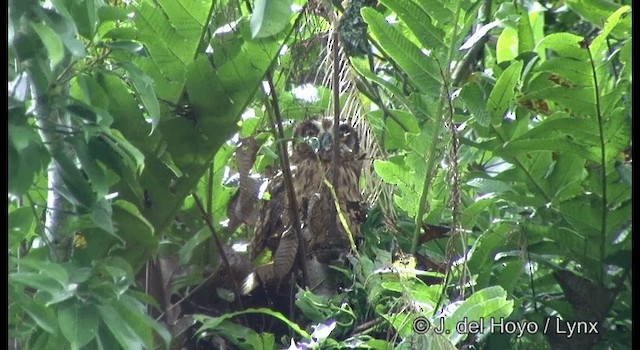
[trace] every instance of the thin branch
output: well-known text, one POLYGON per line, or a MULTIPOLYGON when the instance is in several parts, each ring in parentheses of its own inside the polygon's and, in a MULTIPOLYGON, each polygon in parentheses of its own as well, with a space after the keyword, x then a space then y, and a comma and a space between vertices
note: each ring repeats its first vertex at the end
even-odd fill
POLYGON ((210 273, 207 277, 196 286, 188 291, 183 297, 176 302, 171 304, 172 305, 165 310, 157 317, 156 316, 156 321, 160 321, 164 316, 165 314, 181 304, 193 294, 203 286, 214 276, 215 276, 216 271, 210 273))
MULTIPOLYGON (((234 288, 233 292, 240 308, 240 309, 244 309, 243 303, 242 303, 240 290, 237 282, 233 273, 225 251, 223 245, 214 228, 210 218, 195 191, 192 196, 201 213, 201 214, 207 225, 212 235, 214 241, 220 254, 221 259, 232 281, 234 288)), ((245 318, 245 324, 248 324, 247 320, 245 318)))
MULTIPOLYGON (((458 63, 451 75, 452 79, 452 86, 458 86, 462 79, 466 77, 471 64, 477 59, 479 54, 490 37, 487 33, 472 46, 458 63)), ((491 0, 484 0, 482 6, 482 15, 483 19, 482 24, 487 24, 491 18, 491 0)))
MULTIPOLYGON (((340 103, 339 99, 340 93, 339 89, 340 85, 339 80, 339 70, 340 62, 338 52, 338 34, 335 29, 332 34, 333 38, 332 56, 333 62, 333 74, 332 81, 334 112, 332 151, 332 177, 331 181, 336 198, 338 198, 338 181, 339 177, 338 171, 338 167, 340 152, 339 123, 340 125, 340 103)), ((337 218, 337 213, 340 209, 335 206, 331 206, 331 211, 329 221, 329 231, 332 237, 338 237, 337 218)), ((336 205, 339 206, 339 200, 336 205)))
POLYGON ((289 202, 289 213, 293 224, 293 228, 299 243, 298 252, 298 259, 303 271, 303 277, 305 285, 309 285, 309 273, 306 261, 307 256, 305 242, 301 229, 300 220, 298 214, 298 205, 293 184, 289 159, 287 150, 284 141, 284 134, 282 126, 282 121, 275 87, 273 83, 273 77, 271 71, 269 70, 266 77, 270 89, 271 107, 269 115, 273 117, 272 124, 275 124, 275 130, 277 134, 276 139, 281 142, 277 142, 284 183, 289 202))
POLYGON ((596 112, 598 124, 600 142, 602 179, 601 182, 602 189, 601 220, 600 255, 600 262, 602 266, 600 270, 600 282, 604 282, 605 272, 605 263, 604 263, 606 252, 607 217, 608 207, 606 165, 606 155, 605 138, 603 125, 604 121, 601 112, 601 105, 598 82, 595 64, 593 56, 590 50, 589 43, 585 40, 584 45, 589 55, 589 59, 591 67, 594 84, 595 92, 596 112))

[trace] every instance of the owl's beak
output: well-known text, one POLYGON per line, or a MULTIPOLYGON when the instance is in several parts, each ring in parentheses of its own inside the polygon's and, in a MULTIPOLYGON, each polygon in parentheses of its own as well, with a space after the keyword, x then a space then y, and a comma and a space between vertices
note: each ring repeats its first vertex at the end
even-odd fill
POLYGON ((329 151, 332 145, 332 135, 328 132, 321 135, 320 142, 320 148, 325 151, 329 151))

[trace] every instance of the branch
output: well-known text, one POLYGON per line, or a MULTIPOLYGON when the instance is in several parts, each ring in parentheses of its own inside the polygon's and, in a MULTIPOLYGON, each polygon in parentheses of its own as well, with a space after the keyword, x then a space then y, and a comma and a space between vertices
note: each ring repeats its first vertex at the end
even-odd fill
POLYGON ((306 262, 306 250, 305 241, 301 231, 300 220, 298 214, 298 205, 293 184, 289 159, 287 150, 284 141, 284 134, 282 126, 282 121, 276 92, 271 71, 269 70, 266 76, 270 91, 271 103, 273 114, 268 114, 273 117, 272 124, 275 124, 276 138, 280 142, 277 142, 284 183, 289 202, 289 213, 293 224, 293 228, 299 243, 298 250, 298 259, 303 271, 303 277, 305 285, 309 285, 309 274, 306 262))
MULTIPOLYGON (((332 34, 333 38, 333 46, 332 50, 333 68, 332 86, 333 92, 333 101, 334 113, 332 149, 332 177, 331 182, 336 198, 338 198, 338 166, 340 153, 339 136, 340 112, 340 103, 339 98, 340 94, 339 87, 339 78, 340 62, 338 52, 339 48, 338 47, 339 42, 338 38, 338 34, 335 29, 332 34)), ((332 206, 329 223, 330 236, 337 237, 339 233, 338 230, 336 217, 339 210, 339 201, 337 201, 336 206, 332 206)))
MULTIPOLYGON (((195 191, 192 196, 201 213, 201 214, 207 225, 212 235, 213 239, 220 254, 221 259, 233 283, 234 289, 234 294, 240 308, 240 309, 244 309, 243 302, 242 304, 240 289, 230 265, 229 261, 224 250, 223 245, 214 228, 210 218, 195 191)), ((245 324, 249 324, 246 321, 245 319, 245 324)))
MULTIPOLYGON (((35 124, 43 144, 53 158, 47 170, 48 188, 44 230, 43 231, 46 241, 50 242, 49 247, 52 259, 58 262, 63 262, 70 259, 72 251, 73 232, 68 232, 67 225, 70 215, 75 212, 75 207, 61 193, 60 189, 65 187, 60 167, 55 159, 56 155, 64 154, 71 159, 76 159, 73 151, 65 142, 65 136, 71 133, 69 116, 62 110, 55 107, 54 99, 66 99, 68 95, 69 84, 59 85, 55 82, 50 86, 43 72, 34 67, 38 65, 35 61, 26 68, 30 78, 31 89, 35 103, 35 124)), ((61 76, 58 80, 66 80, 66 76, 71 74, 71 71, 66 71, 66 75, 61 76)))
MULTIPOLYGON (((477 58, 478 54, 482 49, 489 38, 488 34, 486 34, 476 42, 467 52, 457 65, 451 75, 452 79, 452 86, 458 86, 461 81, 469 74, 469 69, 471 65, 477 58)), ((491 0, 484 0, 483 2, 482 9, 483 25, 489 23, 491 16, 491 0)))

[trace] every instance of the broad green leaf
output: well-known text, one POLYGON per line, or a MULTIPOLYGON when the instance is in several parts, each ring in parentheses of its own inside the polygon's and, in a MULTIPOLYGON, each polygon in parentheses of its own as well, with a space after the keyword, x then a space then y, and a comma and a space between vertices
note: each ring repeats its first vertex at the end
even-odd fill
POLYGON ((382 3, 396 13, 398 16, 407 26, 421 43, 423 48, 431 50, 441 47, 445 47, 444 36, 444 32, 432 24, 432 19, 424 9, 417 3, 412 0, 383 0, 382 3))
POLYGON ((379 42, 386 54, 394 60, 407 74, 410 80, 415 84, 417 88, 426 93, 435 91, 439 91, 442 81, 442 77, 436 61, 424 54, 421 50, 405 37, 394 27, 388 24, 382 15, 373 9, 365 7, 361 9, 361 13, 375 39, 379 42))
POLYGON ((492 123, 498 125, 502 123, 503 115, 512 103, 515 95, 515 89, 520 79, 520 75, 523 65, 523 61, 516 61, 509 66, 500 76, 490 94, 487 103, 487 109, 492 114, 492 123))
POLYGON ((136 14, 135 23, 140 35, 140 39, 144 42, 145 46, 149 51, 151 57, 166 78, 179 82, 184 80, 184 67, 194 58, 202 36, 202 31, 211 15, 214 4, 206 1, 170 0, 160 0, 154 3, 144 2, 136 8, 136 14))
POLYGON ((424 176, 424 174, 417 174, 405 165, 400 165, 390 161, 375 160, 374 163, 374 168, 376 172, 385 182, 396 185, 400 190, 402 192, 394 196, 396 203, 404 210, 406 210, 409 216, 415 216, 418 206, 418 202, 421 191, 420 175, 424 176))
POLYGON ((208 227, 205 226, 201 229, 182 246, 179 251, 178 254, 181 264, 187 264, 191 259, 195 248, 199 246, 209 238, 211 238, 211 233, 208 227))
MULTIPOLYGON (((58 152, 52 155, 60 172, 63 181, 66 187, 69 191, 70 198, 66 198, 69 200, 87 208, 91 208, 96 200, 96 195, 88 181, 77 167, 72 159, 67 154, 60 152, 58 152)), ((66 195, 62 191, 61 194, 66 195)))
POLYGON ((573 195, 576 195, 582 191, 582 187, 578 184, 588 175, 585 168, 585 160, 580 158, 573 154, 569 153, 559 154, 556 160, 552 171, 547 178, 552 190, 556 192, 553 200, 562 200, 567 199, 573 195), (575 185, 571 192, 567 192, 567 186, 570 186, 575 185), (560 194, 561 190, 563 192, 561 197, 560 194))
POLYGON ((63 0, 66 8, 72 17, 80 35, 89 40, 93 39, 95 32, 96 26, 98 23, 98 8, 106 5, 103 1, 93 0, 78 2, 71 0, 63 0))
POLYGON ((518 284, 522 275, 525 271, 525 266, 523 260, 517 259, 519 260, 508 261, 505 265, 497 275, 497 284, 503 288, 507 294, 507 295, 511 295, 518 284))
POLYGON ((124 320, 125 320, 140 339, 144 342, 145 348, 154 348, 154 343, 153 330, 157 333, 163 341, 165 348, 169 345, 170 337, 169 332, 160 325, 152 318, 145 313, 145 306, 137 300, 128 295, 123 295, 119 303, 114 303, 113 306, 124 320))
POLYGON ((476 199, 476 201, 470 205, 466 207, 462 213, 462 227, 466 228, 470 228, 475 226, 479 216, 482 214, 487 212, 487 208, 494 205, 496 201, 496 197, 487 197, 489 198, 476 199))
POLYGON ((53 71, 53 69, 63 58, 65 53, 63 44, 59 36, 49 27, 41 23, 30 22, 31 26, 38 35, 47 50, 50 62, 50 67, 53 71))
POLYGON ((289 21, 291 10, 292 0, 256 0, 250 22, 252 38, 265 38, 277 34, 285 28, 289 21))
MULTIPOLYGON (((595 62, 599 62, 608 57, 610 54, 607 42, 607 38, 611 35, 612 31, 617 28, 620 29, 617 25, 626 19, 627 24, 630 16, 631 8, 630 6, 622 6, 614 12, 607 18, 602 31, 590 44, 589 49, 594 57, 595 62)), ((625 29, 626 34, 630 36, 630 26, 627 25, 625 29)))
POLYGON ((225 320, 216 327, 216 332, 234 345, 240 348, 263 349, 270 349, 267 347, 263 347, 267 344, 263 344, 263 339, 260 334, 253 330, 244 326, 239 325, 230 321, 225 320))
POLYGON ((410 101, 398 87, 394 85, 390 82, 376 75, 369 70, 369 66, 365 59, 361 59, 353 57, 350 57, 351 65, 356 71, 364 77, 374 82, 380 86, 388 90, 390 94, 396 98, 409 109, 413 111, 417 115, 421 114, 426 115, 427 113, 418 106, 410 101))
POLYGON ((120 227, 126 227, 128 230, 119 230, 118 235, 127 242, 128 249, 122 253, 122 257, 126 259, 135 271, 147 260, 152 252, 157 248, 158 242, 154 235, 154 227, 140 212, 138 208, 130 202, 119 200, 113 204, 113 221, 118 223, 120 227))
POLYGON ((114 148, 116 147, 126 153, 127 156, 131 159, 134 166, 133 170, 139 175, 144 169, 144 155, 125 138, 121 133, 121 132, 113 128, 106 136, 114 143, 114 148))
POLYGON ((496 45, 496 50, 497 62, 499 63, 512 60, 516 58, 518 54, 518 32, 516 28, 506 26, 503 30, 499 36, 496 45))
POLYGON ((129 263, 125 260, 119 257, 109 257, 99 262, 99 267, 111 277, 113 282, 116 287, 120 288, 122 292, 126 291, 132 282, 134 278, 134 274, 132 269, 129 263))
POLYGON ((65 46, 73 56, 80 58, 86 56, 86 50, 83 44, 76 38, 77 28, 75 25, 75 21, 69 13, 64 5, 62 0, 52 0, 52 2, 58 12, 50 11, 44 12, 44 16, 45 23, 55 31, 62 41, 65 46))
POLYGON ((65 338, 70 342, 73 348, 81 348, 92 340, 97 334, 99 320, 96 308, 90 304, 83 305, 78 299, 61 304, 58 310, 58 320, 60 329, 65 338))
POLYGON ((36 222, 35 221, 33 208, 24 206, 11 211, 8 215, 9 247, 11 248, 22 242, 26 237, 33 235, 36 222))
POLYGON ((160 119, 160 109, 158 100, 153 87, 153 80, 135 65, 129 62, 121 62, 122 67, 127 70, 132 83, 139 96, 142 103, 145 107, 149 115, 149 117, 152 121, 152 125, 156 126, 160 119))
POLYGON ((416 334, 415 332, 401 342, 397 346, 391 348, 398 350, 427 349, 453 350, 457 349, 446 336, 442 334, 435 333, 432 326, 426 334, 416 334))
POLYGON ((125 349, 138 350, 142 350, 144 345, 143 341, 135 332, 132 327, 119 313, 112 304, 106 304, 97 306, 104 325, 109 329, 111 333, 121 346, 125 349))
POLYGON ((536 50, 549 49, 556 52, 560 56, 574 59, 580 61, 588 60, 588 51, 582 48, 581 43, 585 38, 569 33, 552 33, 543 38, 541 42, 537 44, 536 50))
MULTIPOLYGON (((611 1, 605 0, 567 0, 567 6, 584 18, 600 28, 606 27, 608 18, 614 13, 625 7, 611 1)), ((630 24, 630 18, 627 17, 623 26, 616 28, 614 24, 612 27, 616 29, 613 34, 618 37, 623 37, 629 34, 630 24)), ((623 10, 625 13, 627 10, 623 10)))
POLYGON ((215 330, 221 322, 233 317, 244 314, 263 314, 271 316, 278 320, 282 321, 284 323, 292 330, 300 336, 306 339, 310 339, 310 334, 301 328, 295 323, 291 321, 281 313, 267 308, 250 308, 245 310, 236 312, 227 313, 219 317, 211 317, 203 315, 194 315, 194 319, 198 322, 202 323, 202 326, 198 329, 197 333, 208 329, 215 330))
POLYGON ((52 295, 64 290, 64 287, 60 285, 57 281, 49 277, 45 276, 41 274, 30 272, 18 272, 9 274, 9 283, 17 283, 23 285, 28 286, 37 290, 41 290, 46 292, 52 295))
MULTIPOLYGON (((457 344, 466 338, 467 334, 458 332, 455 325, 466 320, 467 322, 493 319, 496 320, 509 316, 513 310, 513 300, 507 300, 507 293, 501 286, 493 286, 475 292, 458 306, 451 316, 447 317, 445 325, 449 335, 448 338, 453 344, 457 344)), ((485 320, 485 327, 490 326, 485 320)))
POLYGON ((42 349, 47 350, 64 349, 68 348, 70 344, 66 340, 61 334, 52 335, 52 334, 43 332, 39 334, 33 345, 33 349, 42 349))
POLYGON ((487 35, 490 30, 502 24, 502 21, 497 20, 483 25, 479 28, 460 46, 459 50, 467 50, 471 48, 481 39, 487 35))
POLYGON ((84 138, 80 137, 75 137, 68 140, 72 144, 73 144, 76 154, 81 165, 91 184, 92 188, 96 193, 96 197, 101 198, 105 196, 108 193, 109 187, 104 169, 98 164, 92 154, 90 154, 89 148, 84 138))
POLYGON ((585 159, 597 162, 600 160, 600 153, 597 148, 582 146, 566 138, 538 138, 540 139, 520 140, 511 141, 504 145, 504 149, 496 150, 496 155, 505 156, 516 156, 528 153, 546 150, 560 152, 565 152, 578 155, 585 159))
POLYGON ((106 134, 96 138, 92 138, 89 142, 89 149, 92 156, 106 165, 111 170, 118 174, 123 182, 128 185, 131 191, 142 201, 143 191, 136 173, 138 166, 129 154, 124 150, 123 144, 119 144, 116 139, 106 134))
POLYGON ((577 86, 580 87, 591 87, 594 85, 592 72, 590 63, 586 61, 576 61, 575 59, 563 57, 559 57, 546 61, 536 68, 536 71, 541 72, 551 72, 557 76, 546 78, 552 83, 571 89, 577 86))
POLYGON ((470 83, 463 86, 460 96, 465 105, 478 124, 486 127, 490 125, 491 121, 491 115, 487 109, 487 105, 488 93, 478 84, 470 83))
POLYGON ((534 38, 532 28, 529 21, 529 14, 525 11, 521 11, 520 17, 517 23, 518 41, 518 54, 534 50, 535 46, 534 38))
MULTIPOLYGON (((570 88, 555 83, 551 83, 552 79, 556 79, 546 72, 533 79, 526 93, 522 98, 528 100, 549 100, 560 104, 551 111, 566 111, 567 108, 576 115, 584 118, 595 117, 596 113, 595 90, 593 86, 583 86, 577 85, 570 88)), ((548 101, 546 101, 547 105, 548 108, 548 101)))
POLYGON ((58 325, 57 326, 55 311, 51 308, 47 307, 43 304, 34 301, 30 299, 25 299, 19 304, 25 311, 36 323, 40 327, 47 332, 51 334, 56 334, 58 325))

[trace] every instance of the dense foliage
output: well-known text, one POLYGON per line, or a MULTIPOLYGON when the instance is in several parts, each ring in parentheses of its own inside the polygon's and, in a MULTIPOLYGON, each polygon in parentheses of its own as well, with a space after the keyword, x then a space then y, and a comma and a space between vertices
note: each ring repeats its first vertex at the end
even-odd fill
POLYGON ((630 348, 631 328, 631 8, 628 2, 596 0, 536 1, 398 0, 331 2, 295 0, 170 0, 140 1, 12 0, 8 4, 9 252, 9 346, 22 349, 142 349, 216 346, 243 349, 307 348, 440 349, 469 348, 630 348), (332 110, 332 86, 318 78, 331 76, 331 28, 337 28, 345 53, 339 79, 348 87, 339 99, 371 132, 363 136, 374 158, 361 183, 371 199, 369 215, 361 228, 366 240, 343 273, 352 285, 330 298, 299 287, 289 315, 266 303, 243 305, 230 285, 212 285, 208 278, 221 269, 234 244, 251 239, 251 226, 233 224, 227 209, 237 189, 229 174, 238 172, 239 139, 253 138, 258 146, 252 173, 263 174, 279 167, 272 117, 282 115, 288 136, 290 122, 332 110), (531 327, 522 332, 498 333, 490 319, 531 327), (425 317, 433 326, 425 335, 415 331, 417 317, 425 317), (565 333, 572 324, 586 326, 584 334, 569 337, 565 333), (455 326, 485 321, 477 334, 455 326), (248 318, 280 323, 280 328, 258 327, 248 318), (433 328, 443 322, 447 331, 437 334, 433 328), (300 91, 312 92, 316 98, 300 98, 300 91))

